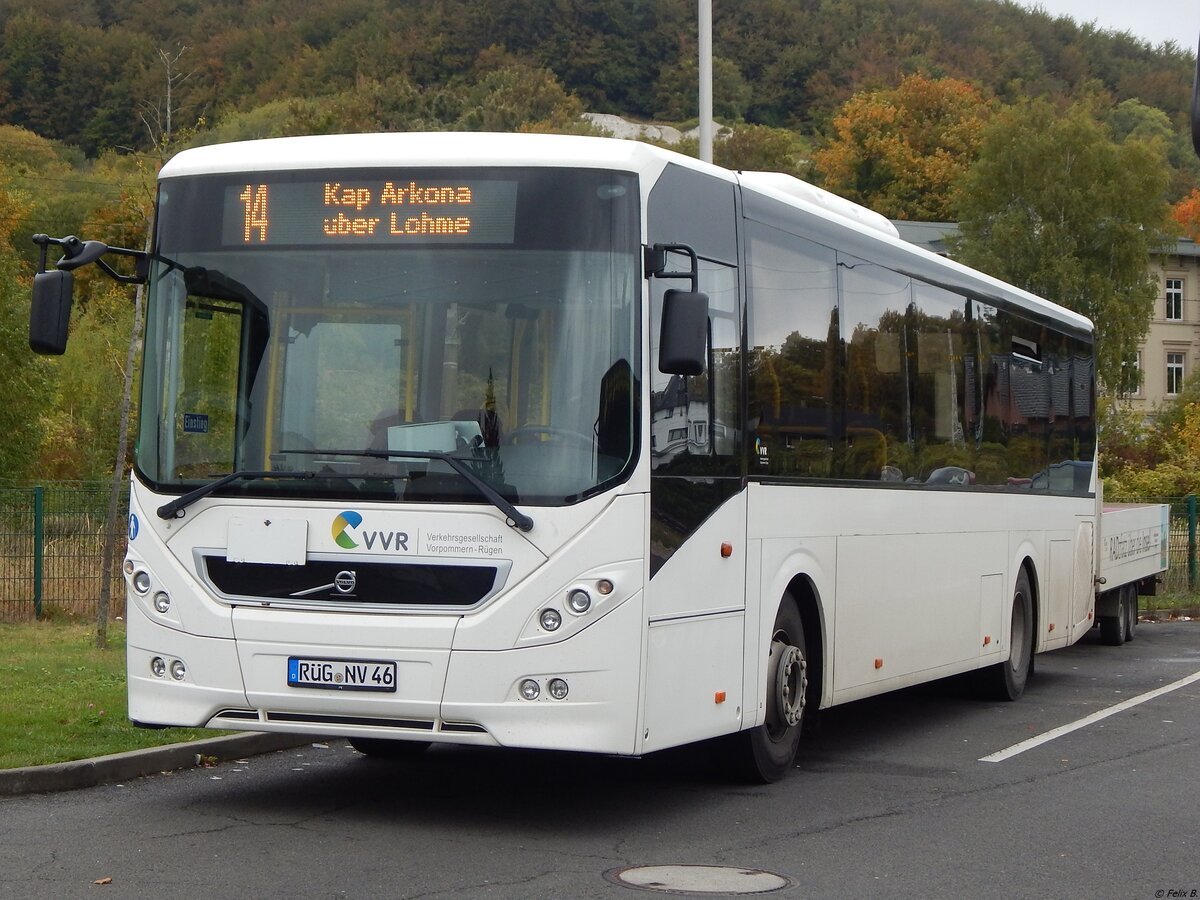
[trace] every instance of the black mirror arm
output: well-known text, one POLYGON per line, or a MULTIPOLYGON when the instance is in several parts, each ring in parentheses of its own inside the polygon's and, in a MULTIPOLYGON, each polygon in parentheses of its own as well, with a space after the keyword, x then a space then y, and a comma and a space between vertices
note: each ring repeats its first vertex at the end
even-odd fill
POLYGON ((51 244, 62 248, 63 255, 55 265, 58 270, 70 271, 94 262, 110 277, 122 284, 145 284, 148 271, 148 255, 143 251, 109 246, 99 241, 84 241, 73 235, 57 239, 41 233, 32 236, 32 241, 40 247, 39 273, 47 271, 47 249, 51 244), (106 253, 130 257, 135 260, 135 275, 125 275, 118 272, 102 259, 106 253))
POLYGON ((688 278, 691 282, 691 289, 693 293, 698 292, 698 259, 695 250, 688 245, 680 244, 667 244, 657 243, 650 247, 645 248, 645 264, 646 278, 655 277, 669 279, 677 279, 688 278), (666 271, 666 261, 668 252, 678 252, 688 255, 690 262, 690 271, 685 272, 681 271, 676 272, 666 271))

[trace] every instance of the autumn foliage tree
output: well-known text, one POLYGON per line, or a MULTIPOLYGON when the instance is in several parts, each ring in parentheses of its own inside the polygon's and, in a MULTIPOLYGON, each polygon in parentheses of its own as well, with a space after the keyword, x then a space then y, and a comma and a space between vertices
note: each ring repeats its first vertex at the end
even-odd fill
POLYGON ((1181 200, 1172 207, 1172 218, 1179 228, 1182 235, 1194 241, 1200 241, 1200 189, 1193 189, 1190 194, 1181 200))
POLYGON ((955 256, 965 263, 1087 316, 1095 324, 1097 375, 1104 386, 1118 392, 1137 387, 1124 381, 1130 369, 1126 364, 1144 337, 1158 289, 1146 260, 1168 240, 1168 208, 1164 196, 1168 176, 1161 143, 1130 139, 1118 144, 1090 105, 1076 105, 1064 110, 1042 100, 1004 110, 987 128, 977 160, 962 181, 960 239, 955 256))
POLYGON ((815 156, 813 162, 825 188, 891 217, 923 221, 950 221, 956 216, 954 186, 977 155, 981 132, 991 113, 991 105, 974 86, 953 78, 931 79, 919 74, 904 78, 895 89, 856 94, 840 108, 833 121, 834 136, 815 156))

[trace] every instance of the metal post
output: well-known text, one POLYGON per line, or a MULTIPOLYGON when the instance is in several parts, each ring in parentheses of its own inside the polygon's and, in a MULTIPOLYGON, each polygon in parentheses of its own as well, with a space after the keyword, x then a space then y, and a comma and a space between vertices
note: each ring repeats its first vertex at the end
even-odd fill
POLYGON ((702 161, 713 162, 713 141, 712 52, 712 0, 698 0, 699 34, 698 38, 699 50, 699 156, 702 161))
POLYGON ((1196 584, 1197 566, 1197 497, 1193 494, 1187 496, 1188 524, 1188 587, 1190 592, 1194 592, 1196 584))
POLYGON ((34 545, 33 550, 34 610, 36 619, 42 619, 44 544, 44 488, 40 485, 34 487, 34 545))

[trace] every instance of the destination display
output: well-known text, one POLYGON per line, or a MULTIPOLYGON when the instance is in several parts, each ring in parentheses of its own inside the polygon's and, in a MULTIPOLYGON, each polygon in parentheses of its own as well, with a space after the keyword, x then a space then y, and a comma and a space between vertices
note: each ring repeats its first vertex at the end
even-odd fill
POLYGON ((228 246, 248 246, 477 243, 504 244, 513 243, 518 189, 517 181, 411 177, 402 175, 389 179, 360 179, 349 173, 345 179, 328 178, 307 182, 248 182, 224 188, 221 244, 228 246))

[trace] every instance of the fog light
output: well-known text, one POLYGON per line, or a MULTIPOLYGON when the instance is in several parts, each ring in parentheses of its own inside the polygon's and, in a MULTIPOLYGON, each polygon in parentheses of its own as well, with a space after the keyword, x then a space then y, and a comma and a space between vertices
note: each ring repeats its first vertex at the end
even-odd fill
POLYGON ((537 681, 530 679, 526 679, 521 682, 519 689, 521 696, 526 700, 532 701, 537 699, 540 693, 540 687, 537 681))
POLYGON ((555 678, 550 680, 548 687, 548 691, 551 697, 557 700, 561 700, 567 697, 568 691, 568 685, 566 681, 560 678, 555 678))
POLYGON ((154 595, 153 604, 157 612, 164 614, 168 612, 171 602, 169 595, 166 592, 160 591, 154 595))
POLYGON ((562 616, 556 609, 548 608, 542 611, 539 618, 541 626, 544 630, 552 632, 557 630, 562 625, 562 616))
POLYGON ((129 576, 133 574, 135 567, 134 562, 127 557, 123 562, 122 568, 125 575, 129 576))
POLYGON ((574 589, 569 594, 567 600, 567 604, 569 608, 573 613, 580 614, 587 612, 591 605, 592 601, 590 596, 586 590, 580 589, 574 589))
POLYGON ((185 677, 186 673, 186 669, 184 663, 179 660, 173 660, 170 665, 170 673, 172 678, 178 681, 182 681, 185 677))
POLYGON ((151 584, 151 579, 149 573, 144 570, 139 570, 132 576, 132 583, 135 590, 140 594, 145 595, 150 590, 151 584))
POLYGON ((167 667, 164 659, 156 656, 151 660, 150 665, 152 673, 157 677, 161 677, 165 676, 167 667))

